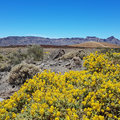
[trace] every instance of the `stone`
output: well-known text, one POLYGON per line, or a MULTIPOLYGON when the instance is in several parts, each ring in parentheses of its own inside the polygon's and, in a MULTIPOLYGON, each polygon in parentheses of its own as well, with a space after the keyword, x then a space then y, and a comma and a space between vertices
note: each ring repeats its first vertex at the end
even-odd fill
POLYGON ((80 51, 73 51, 69 52, 65 54, 61 57, 58 59, 62 60, 66 60, 71 59, 74 57, 78 56, 79 52, 80 51))
POLYGON ((76 65, 81 65, 81 59, 78 57, 73 57, 73 60, 76 65))
POLYGON ((62 49, 60 49, 58 50, 53 52, 50 56, 51 59, 54 60, 64 55, 65 53, 66 52, 62 49))
POLYGON ((83 59, 86 55, 85 51, 83 50, 79 50, 77 55, 76 56, 80 58, 82 61, 83 59))
POLYGON ((4 100, 3 98, 0 98, 0 102, 4 100))

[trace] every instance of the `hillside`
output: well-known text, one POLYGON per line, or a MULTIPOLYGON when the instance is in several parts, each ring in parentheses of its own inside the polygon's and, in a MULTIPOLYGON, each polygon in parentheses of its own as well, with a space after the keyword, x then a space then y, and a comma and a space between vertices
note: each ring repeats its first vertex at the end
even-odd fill
POLYGON ((120 46, 113 44, 105 42, 99 42, 91 41, 89 42, 82 43, 80 44, 71 45, 69 46, 76 47, 83 47, 94 48, 98 47, 107 48, 120 48, 120 46))
POLYGON ((113 36, 110 37, 106 39, 103 39, 95 37, 89 37, 89 36, 85 38, 57 38, 59 39, 53 38, 46 38, 42 37, 28 36, 10 36, 8 37, 0 38, 0 46, 4 46, 17 45, 28 45, 33 44, 48 45, 69 45, 78 44, 91 41, 98 42, 105 42, 115 44, 120 45, 120 40, 119 40, 113 36))

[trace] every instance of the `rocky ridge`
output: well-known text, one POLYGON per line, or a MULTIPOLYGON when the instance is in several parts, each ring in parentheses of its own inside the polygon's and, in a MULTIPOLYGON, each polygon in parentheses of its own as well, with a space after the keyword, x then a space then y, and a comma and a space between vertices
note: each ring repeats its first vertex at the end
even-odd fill
POLYGON ((28 36, 7 36, 9 37, 0 38, 0 46, 4 46, 19 45, 29 45, 33 44, 48 45, 69 45, 78 44, 91 41, 100 42, 106 42, 114 44, 120 45, 120 40, 116 38, 113 36, 109 37, 106 39, 102 39, 97 37, 93 37, 89 36, 85 38, 77 38, 79 37, 73 38, 57 38, 59 39, 53 38, 46 38, 42 37, 28 36))

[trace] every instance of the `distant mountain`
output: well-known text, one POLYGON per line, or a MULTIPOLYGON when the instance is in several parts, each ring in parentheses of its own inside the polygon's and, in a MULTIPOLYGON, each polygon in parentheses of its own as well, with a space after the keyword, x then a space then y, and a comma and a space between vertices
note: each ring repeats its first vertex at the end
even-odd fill
POLYGON ((120 40, 119 40, 113 36, 110 37, 106 39, 96 38, 98 37, 93 37, 89 36, 85 38, 57 38, 59 39, 51 38, 37 37, 33 36, 7 36, 9 37, 0 38, 0 46, 4 46, 17 45, 29 45, 33 44, 48 45, 69 45, 78 44, 91 41, 100 42, 106 42, 114 44, 120 45, 120 40))

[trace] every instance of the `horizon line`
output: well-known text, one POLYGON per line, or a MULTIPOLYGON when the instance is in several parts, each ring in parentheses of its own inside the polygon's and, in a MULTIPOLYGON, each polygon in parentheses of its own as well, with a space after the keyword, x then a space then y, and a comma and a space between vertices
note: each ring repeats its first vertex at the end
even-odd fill
POLYGON ((1 38, 14 37, 39 37, 43 38, 56 39, 60 39, 69 38, 67 39, 76 38, 85 38, 83 39, 90 37, 90 38, 94 37, 93 38, 106 39, 112 37, 113 37, 119 40, 120 39, 112 35, 108 37, 104 38, 99 37, 95 36, 90 36, 82 37, 46 37, 48 36, 44 37, 46 36, 33 35, 12 35, 8 36, 10 35, 6 36, 0 37, 1 40, 1 38))

